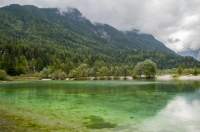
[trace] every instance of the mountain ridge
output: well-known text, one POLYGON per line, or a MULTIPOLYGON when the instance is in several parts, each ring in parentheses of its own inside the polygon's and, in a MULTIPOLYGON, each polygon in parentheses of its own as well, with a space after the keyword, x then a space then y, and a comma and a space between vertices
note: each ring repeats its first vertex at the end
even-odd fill
POLYGON ((150 49, 155 50, 159 50, 166 49, 164 50, 172 54, 175 54, 175 52, 168 48, 162 43, 160 41, 156 40, 154 36, 150 34, 147 34, 141 33, 137 30, 134 30, 130 31, 125 31, 125 34, 135 40, 136 40, 141 43, 147 46, 147 48, 150 44, 151 45, 150 49))
MULTIPOLYGON (((43 18, 50 20, 50 21, 58 24, 63 26, 63 27, 67 28, 72 31, 75 32, 80 35, 85 35, 89 33, 88 37, 100 39, 102 38, 117 45, 121 48, 125 46, 126 44, 129 49, 129 47, 134 48, 141 50, 161 50, 175 55, 176 53, 168 48, 162 43, 154 38, 154 40, 151 38, 149 41, 148 38, 143 39, 145 35, 147 36, 150 34, 145 34, 140 35, 138 34, 139 39, 140 37, 140 41, 136 41, 134 37, 130 36, 123 32, 118 30, 111 26, 107 24, 100 24, 96 25, 92 23, 85 17, 81 14, 81 12, 74 8, 69 8, 68 11, 61 11, 57 8, 39 8, 32 6, 24 6, 28 9, 29 9, 35 14, 39 16, 37 12, 34 12, 33 8, 37 9, 39 13, 39 11, 42 11, 46 14, 41 16, 43 16, 43 18), (156 43, 158 45, 152 47, 152 43, 156 43), (147 43, 151 41, 150 45, 147 43), (75 27, 79 27, 78 29, 75 27)), ((104 42, 106 41, 104 40, 100 40, 104 42)), ((124 31, 127 32, 132 32, 130 31, 124 31)))

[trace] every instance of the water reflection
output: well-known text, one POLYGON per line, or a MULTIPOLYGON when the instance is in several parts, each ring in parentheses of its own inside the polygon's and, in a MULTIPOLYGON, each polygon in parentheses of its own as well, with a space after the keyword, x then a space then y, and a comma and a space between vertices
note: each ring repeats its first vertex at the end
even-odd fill
MULTIPOLYGON (((178 95, 169 101, 167 105, 157 113, 157 115, 153 117, 145 119, 141 124, 139 124, 138 128, 133 128, 140 132, 166 132, 175 132, 173 131, 180 132, 199 132, 200 128, 200 113, 199 115, 200 109, 200 91, 199 89, 192 93, 182 94, 178 95)), ((130 127, 127 131, 134 129, 130 127)))

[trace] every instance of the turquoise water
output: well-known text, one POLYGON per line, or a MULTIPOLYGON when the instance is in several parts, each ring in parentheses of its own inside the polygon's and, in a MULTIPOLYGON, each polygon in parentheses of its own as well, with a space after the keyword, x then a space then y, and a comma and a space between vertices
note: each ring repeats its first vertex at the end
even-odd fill
POLYGON ((0 82, 0 110, 5 111, 10 115, 22 118, 48 128, 48 131, 89 131, 134 132, 132 131, 141 132, 164 132, 162 131, 171 132, 189 132, 187 131, 198 132, 200 128, 200 82, 196 81, 168 81, 164 82, 156 81, 33 81, 29 82, 24 81, 20 82, 0 82))

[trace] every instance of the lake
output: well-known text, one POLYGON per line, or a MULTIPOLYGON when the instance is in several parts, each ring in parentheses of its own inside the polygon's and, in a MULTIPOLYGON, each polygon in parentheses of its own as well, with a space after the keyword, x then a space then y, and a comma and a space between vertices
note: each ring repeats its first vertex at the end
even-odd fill
POLYGON ((105 132, 109 131, 110 132, 199 132, 200 128, 200 81, 167 81, 145 80, 118 80, 116 81, 30 81, 8 82, 0 82, 0 131, 50 131, 54 132, 61 131, 88 132, 97 132, 101 131, 105 132))

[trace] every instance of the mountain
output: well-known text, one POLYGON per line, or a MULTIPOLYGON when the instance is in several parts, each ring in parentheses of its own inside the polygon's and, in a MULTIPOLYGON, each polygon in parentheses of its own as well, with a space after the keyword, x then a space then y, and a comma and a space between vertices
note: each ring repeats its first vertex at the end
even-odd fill
POLYGON ((192 50, 180 52, 176 53, 182 56, 190 56, 199 61, 200 61, 200 48, 197 50, 192 50))
POLYGON ((67 12, 60 12, 60 10, 56 8, 40 8, 30 5, 21 6, 15 4, 0 8, 0 18, 0 49, 4 55, 0 55, 0 68, 4 69, 12 75, 14 69, 24 70, 22 65, 27 65, 33 69, 39 71, 46 67, 53 67, 56 69, 61 69, 67 72, 83 63, 85 63, 92 67, 100 62, 104 62, 107 67, 116 66, 128 65, 130 69, 139 62, 149 59, 157 63, 158 68, 161 69, 172 68, 181 65, 186 68, 200 65, 198 61, 196 61, 191 57, 182 57, 176 54, 165 46, 151 35, 138 33, 133 31, 129 31, 123 32, 118 30, 110 25, 97 23, 95 24, 92 23, 80 13, 77 9, 69 8, 67 12))
POLYGON ((125 34, 134 40, 135 40, 140 43, 145 45, 145 46, 149 48, 147 49, 156 50, 160 50, 173 54, 175 54, 175 52, 168 48, 162 43, 154 38, 155 37, 149 34, 140 33, 138 30, 133 30, 131 31, 126 31, 125 34))
POLYGON ((196 59, 199 61, 200 61, 200 50, 199 48, 196 59))
POLYGON ((40 17, 44 18, 52 22, 60 25, 68 29, 69 30, 74 32, 82 36, 89 37, 89 38, 97 40, 102 43, 112 43, 118 47, 121 48, 133 48, 141 50, 161 50, 175 55, 176 53, 173 51, 169 49, 162 43, 155 39, 152 35, 146 34, 139 34, 135 32, 128 31, 124 33, 124 32, 118 30, 111 26, 107 24, 103 24, 99 23, 93 24, 86 18, 81 14, 81 12, 74 8, 68 8, 68 11, 62 12, 59 9, 55 8, 43 8, 41 9, 34 6, 24 6, 37 16, 40 17))

